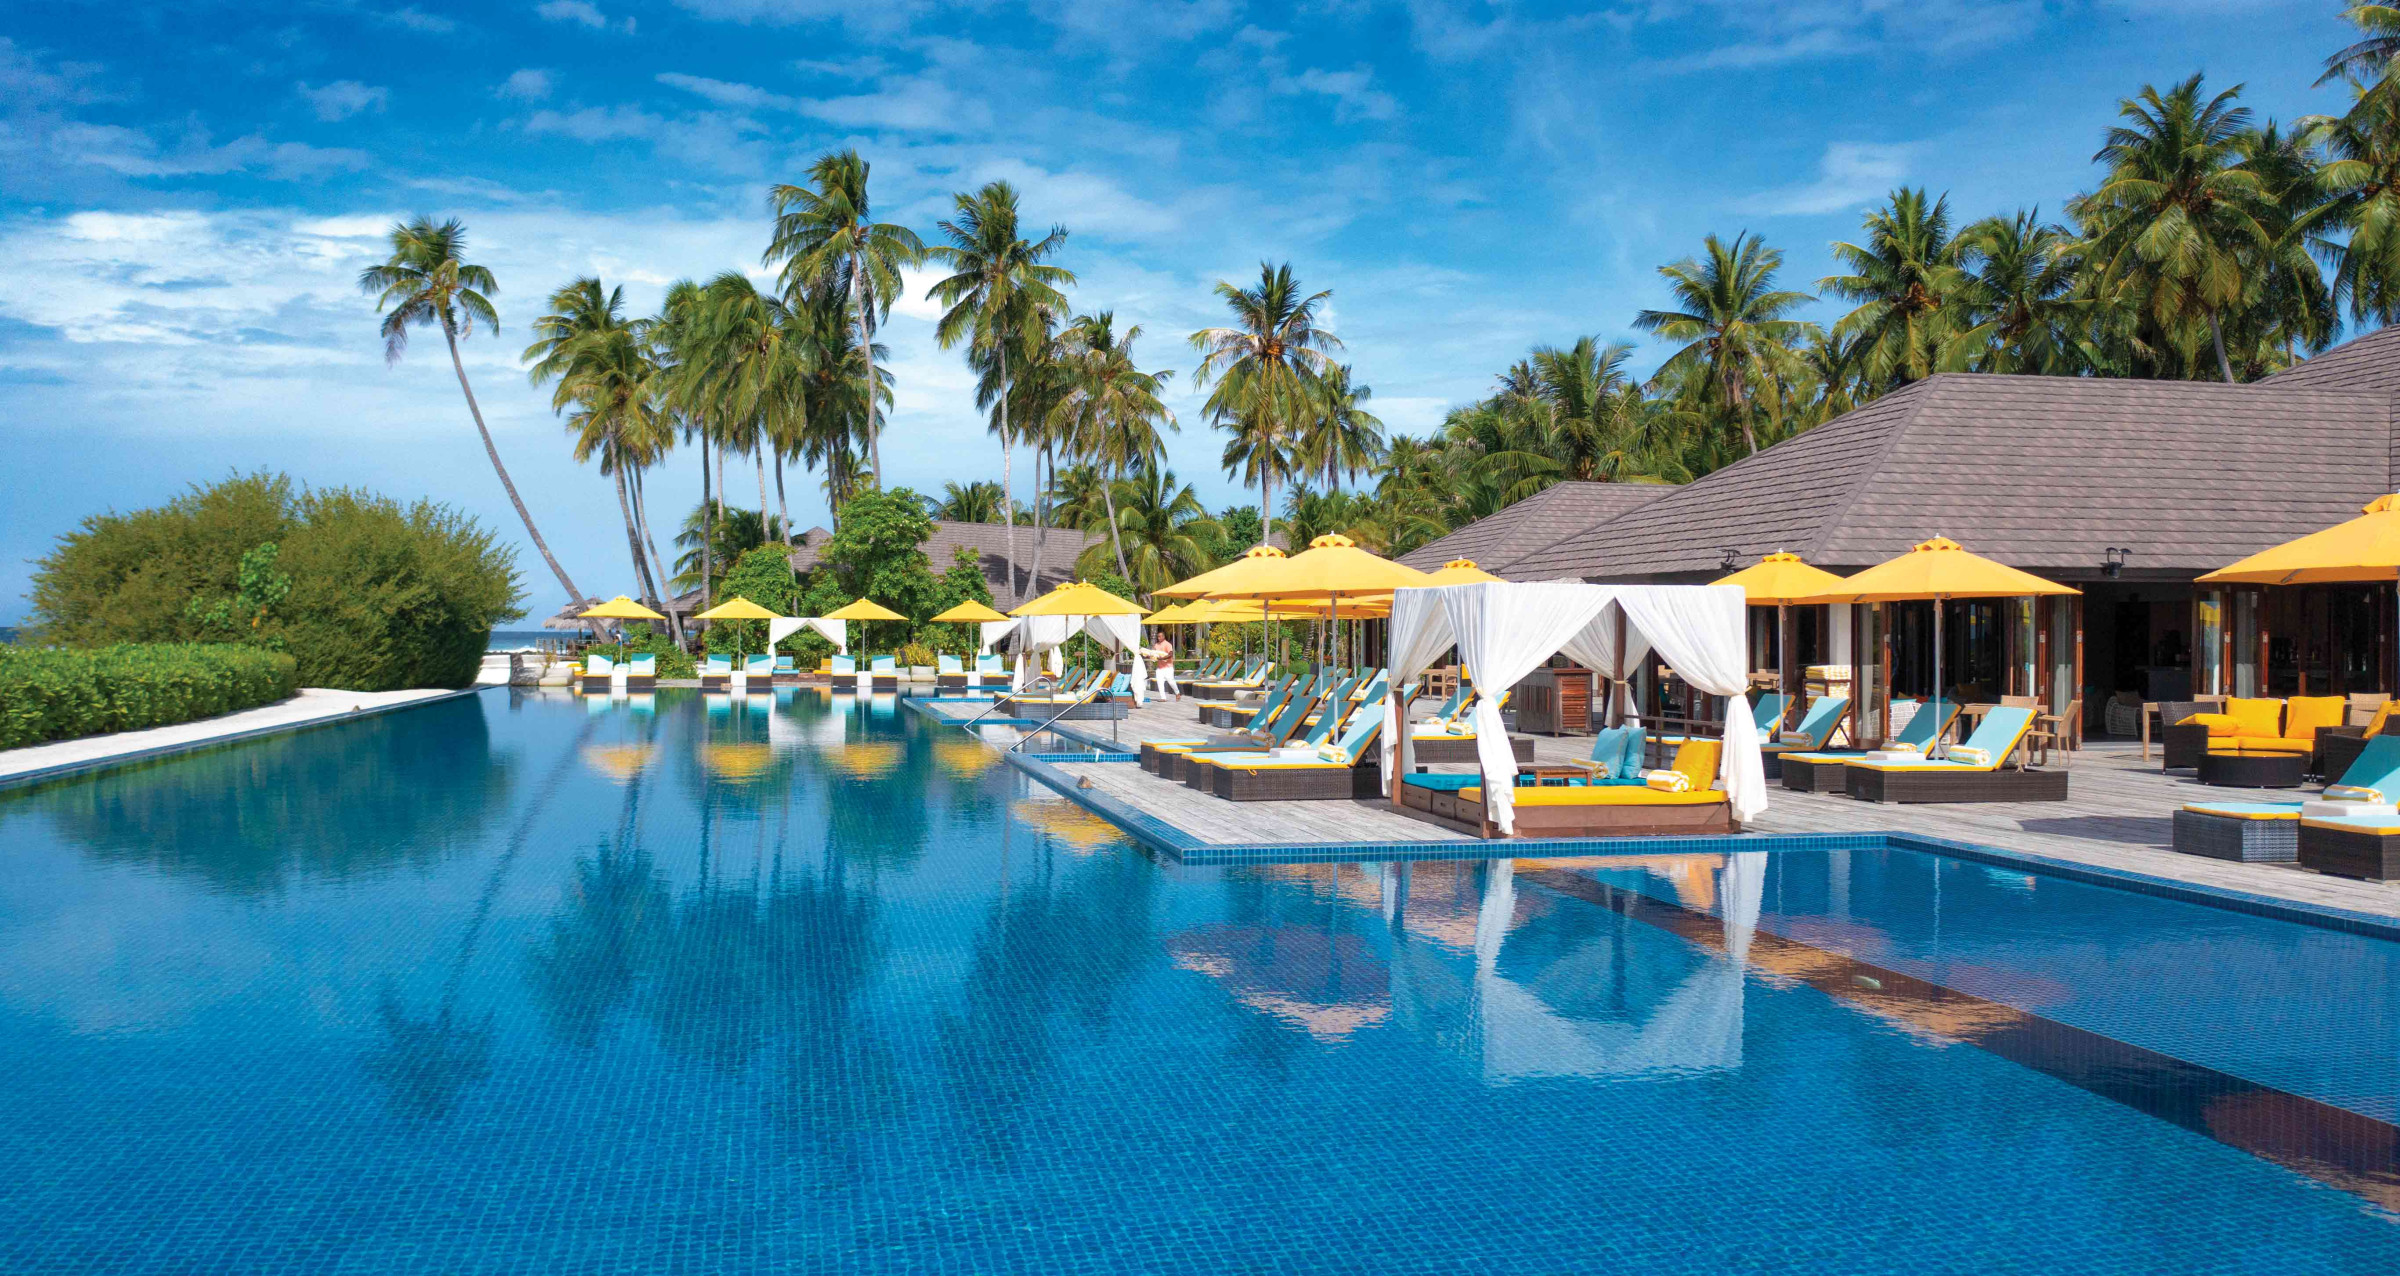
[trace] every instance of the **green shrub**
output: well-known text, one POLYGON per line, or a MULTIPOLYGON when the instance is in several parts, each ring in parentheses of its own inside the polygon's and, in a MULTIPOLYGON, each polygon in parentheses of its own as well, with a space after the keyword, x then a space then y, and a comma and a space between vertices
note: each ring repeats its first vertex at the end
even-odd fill
POLYGON ((934 648, 922 642, 910 642, 901 647, 897 655, 897 664, 906 667, 934 667, 937 662, 937 653, 934 648))
MULTIPOLYGON (((698 676, 697 661, 694 656, 676 647, 668 636, 643 629, 635 629, 623 645, 624 654, 629 657, 647 654, 656 657, 656 676, 663 679, 692 679, 698 676)), ((615 658, 619 649, 616 644, 595 643, 589 649, 615 658)))
MULTIPOLYGON (((714 595, 718 604, 740 596, 779 615, 796 615, 801 592, 785 547, 778 542, 749 550, 726 576, 714 595)), ((766 621, 709 621, 703 640, 708 652, 757 654, 765 650, 766 621)))
POLYGON ((173 724, 270 703, 292 696, 300 684, 292 656, 248 646, 187 644, 118 644, 91 648, 0 646, 0 748, 173 724))
POLYGON ((513 558, 471 519, 430 501, 407 506, 383 497, 342 489, 301 493, 283 476, 262 474, 225 480, 148 511, 93 516, 39 561, 33 582, 33 627, 41 641, 83 647, 112 643, 232 641, 294 655, 303 685, 362 690, 463 686, 474 680, 493 625, 523 616, 513 558))

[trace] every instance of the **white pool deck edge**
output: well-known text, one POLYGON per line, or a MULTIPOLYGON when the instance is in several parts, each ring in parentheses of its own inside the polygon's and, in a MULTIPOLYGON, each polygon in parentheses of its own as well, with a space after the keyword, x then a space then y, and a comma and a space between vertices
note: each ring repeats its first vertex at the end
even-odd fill
POLYGON ((422 689, 386 692, 365 692, 303 687, 296 695, 275 704, 162 727, 87 737, 0 751, 0 788, 33 783, 127 762, 167 755, 476 694, 476 686, 460 689, 422 689))

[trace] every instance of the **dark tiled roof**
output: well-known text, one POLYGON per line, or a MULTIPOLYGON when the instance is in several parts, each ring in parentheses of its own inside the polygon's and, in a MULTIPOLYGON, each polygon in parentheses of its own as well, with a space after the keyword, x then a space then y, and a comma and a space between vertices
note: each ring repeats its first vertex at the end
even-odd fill
MULTIPOLYGON (((974 549, 995 599, 1010 600, 1007 546, 1008 525, 935 520, 933 533, 923 544, 936 576, 952 567, 958 548, 974 549)), ((1054 527, 1047 531, 1047 546, 1041 557, 1040 589, 1024 591, 1030 596, 1073 580, 1075 559, 1101 535, 1054 527)), ((1030 581, 1035 557, 1036 529, 1028 526, 1017 527, 1016 577, 1020 585, 1030 581)), ((813 528, 792 558, 800 570, 813 569, 829 533, 813 528)))
POLYGON ((1465 557, 1493 574, 1508 575, 1507 568, 1526 554, 1639 507, 1674 489, 1666 485, 1625 483, 1561 482, 1402 556, 1401 563, 1429 572, 1452 560, 1465 557))
POLYGON ((2362 335, 2263 380, 2258 384, 2296 390, 2367 392, 2387 395, 2400 391, 2400 327, 2388 327, 2362 335))
POLYGON ((2089 575, 2110 546, 2129 547, 2138 570, 2202 571, 2352 516, 2392 482, 2392 411, 2387 395, 2304 391, 2280 382, 2253 385, 1948 374, 1911 386, 1623 515, 1518 559, 1513 577, 1620 579, 1713 577, 1727 548, 1745 562, 1782 548, 1830 570, 1849 572, 1888 559, 1932 534, 1950 535, 1969 549, 2029 570, 2089 575))

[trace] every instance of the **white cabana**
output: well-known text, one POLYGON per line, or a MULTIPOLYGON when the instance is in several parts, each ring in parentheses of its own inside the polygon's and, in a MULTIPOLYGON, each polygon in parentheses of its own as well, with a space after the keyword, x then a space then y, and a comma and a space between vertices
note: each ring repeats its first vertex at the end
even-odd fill
POLYGON ((768 622, 768 647, 770 651, 786 638, 804 629, 812 630, 832 642, 838 652, 847 654, 846 631, 847 621, 812 617, 779 617, 768 622))
MULTIPOLYGON (((1487 819, 1505 835, 1514 831, 1513 779, 1516 769, 1498 704, 1503 693, 1560 651, 1621 684, 1623 671, 1654 648, 1687 683, 1715 696, 1740 697, 1748 690, 1746 596, 1740 587, 1585 584, 1576 582, 1481 583, 1395 591, 1389 625, 1389 715, 1383 737, 1384 778, 1396 802, 1412 751, 1400 689, 1455 645, 1474 692, 1474 723, 1487 819)), ((1722 772, 1730 815, 1746 822, 1766 809, 1767 790, 1759 741, 1753 731, 1728 731, 1723 741, 1722 772)))
POLYGON ((1048 652, 1050 674, 1063 672, 1063 645, 1078 632, 1090 637, 1107 650, 1131 652, 1134 665, 1132 672, 1135 703, 1144 703, 1143 688, 1145 677, 1139 645, 1140 617, 1130 616, 1032 616, 1001 622, 984 622, 985 643, 1007 638, 1015 655, 1012 690, 1022 690, 1027 680, 1027 658, 1048 652))

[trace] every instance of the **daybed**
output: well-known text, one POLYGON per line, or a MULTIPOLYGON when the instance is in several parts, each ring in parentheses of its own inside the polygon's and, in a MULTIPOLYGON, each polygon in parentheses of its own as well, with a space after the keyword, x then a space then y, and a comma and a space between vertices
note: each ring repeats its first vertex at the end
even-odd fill
MULTIPOLYGON (((1694 738, 1679 744, 1672 765, 1653 773, 1661 778, 1641 785, 1544 785, 1514 789, 1515 836, 1533 838, 1730 834, 1736 831, 1726 793, 1714 788, 1723 746, 1720 741, 1694 738), (1669 774, 1680 776, 1681 791, 1655 786, 1669 774)), ((1481 785, 1460 788, 1455 795, 1455 819, 1476 826, 1485 838, 1499 835, 1487 819, 1481 785)))

